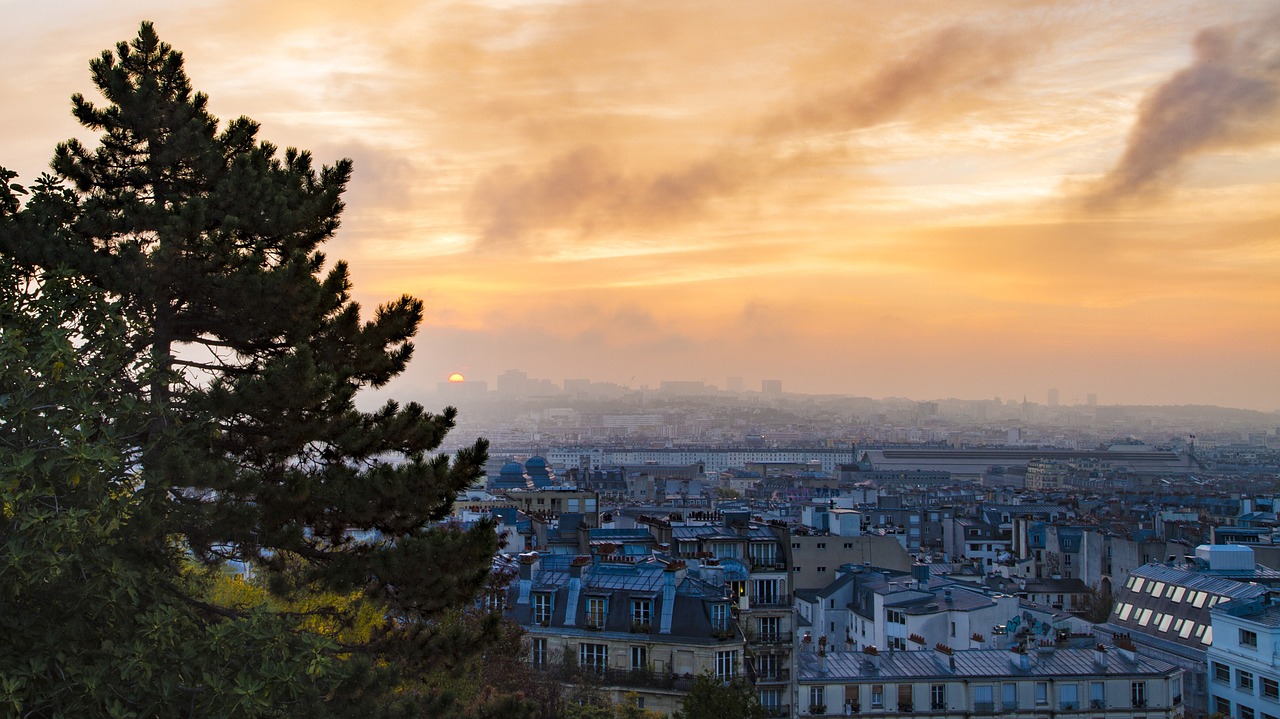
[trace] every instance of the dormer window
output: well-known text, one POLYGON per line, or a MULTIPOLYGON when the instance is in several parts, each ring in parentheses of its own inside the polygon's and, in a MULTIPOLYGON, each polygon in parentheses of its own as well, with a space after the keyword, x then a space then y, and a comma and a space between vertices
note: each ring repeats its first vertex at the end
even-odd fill
POLYGON ((544 626, 549 625, 551 617, 553 604, 553 597, 552 593, 541 592, 532 594, 533 622, 544 626))
POLYGON ((586 626, 590 629, 603 629, 607 613, 607 599, 604 597, 587 597, 587 611, 586 626))
POLYGON ((716 603, 711 605, 711 621, 713 629, 717 631, 723 631, 728 628, 729 610, 728 605, 724 603, 716 603))

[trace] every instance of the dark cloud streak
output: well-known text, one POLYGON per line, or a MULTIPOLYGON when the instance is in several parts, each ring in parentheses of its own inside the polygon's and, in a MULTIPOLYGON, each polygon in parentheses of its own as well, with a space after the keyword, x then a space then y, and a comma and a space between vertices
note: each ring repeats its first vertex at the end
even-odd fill
POLYGON ((1120 161, 1085 198, 1086 208, 1102 211, 1120 201, 1157 192, 1173 182, 1181 168, 1196 155, 1212 150, 1245 148, 1280 137, 1275 125, 1280 107, 1280 14, 1250 27, 1210 27, 1199 32, 1194 40, 1195 58, 1191 65, 1173 75, 1144 100, 1120 161))

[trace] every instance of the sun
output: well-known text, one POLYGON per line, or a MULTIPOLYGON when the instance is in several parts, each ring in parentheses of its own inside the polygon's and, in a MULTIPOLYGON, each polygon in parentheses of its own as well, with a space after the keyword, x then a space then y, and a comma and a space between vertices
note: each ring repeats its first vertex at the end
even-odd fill
POLYGON ((448 378, 449 383, 461 383, 465 381, 465 379, 463 375, 459 373, 452 373, 448 378))

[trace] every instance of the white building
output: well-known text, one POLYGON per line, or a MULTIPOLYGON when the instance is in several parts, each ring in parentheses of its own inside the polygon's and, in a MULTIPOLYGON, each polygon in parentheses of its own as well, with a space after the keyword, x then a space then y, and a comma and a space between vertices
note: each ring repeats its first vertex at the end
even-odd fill
POLYGON ((1208 669, 1209 713, 1237 719, 1277 719, 1280 715, 1280 648, 1280 600, 1269 595, 1220 603, 1211 610, 1213 643, 1208 650, 1208 669))

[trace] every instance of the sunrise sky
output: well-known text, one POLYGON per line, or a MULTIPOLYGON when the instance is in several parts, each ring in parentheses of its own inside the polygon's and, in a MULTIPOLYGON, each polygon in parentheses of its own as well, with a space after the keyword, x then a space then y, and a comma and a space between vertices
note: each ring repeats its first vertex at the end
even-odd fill
POLYGON ((786 390, 916 398, 1043 398, 1057 387, 1063 402, 1202 404, 1280 410, 1280 1, 1133 2, 660 0, 393 2, 227 0, 131 2, 0 0, 0 162, 30 181, 45 168, 57 141, 85 134, 68 114, 71 93, 92 94, 87 61, 153 19, 162 38, 184 52, 190 77, 223 120, 245 114, 261 122, 264 140, 311 149, 319 160, 355 159, 344 224, 328 255, 350 261, 358 295, 368 308, 407 291, 426 300, 428 316, 410 372, 396 388, 409 399, 457 373, 487 382, 511 367, 555 381, 578 376, 639 386, 672 380, 781 379, 786 390))

